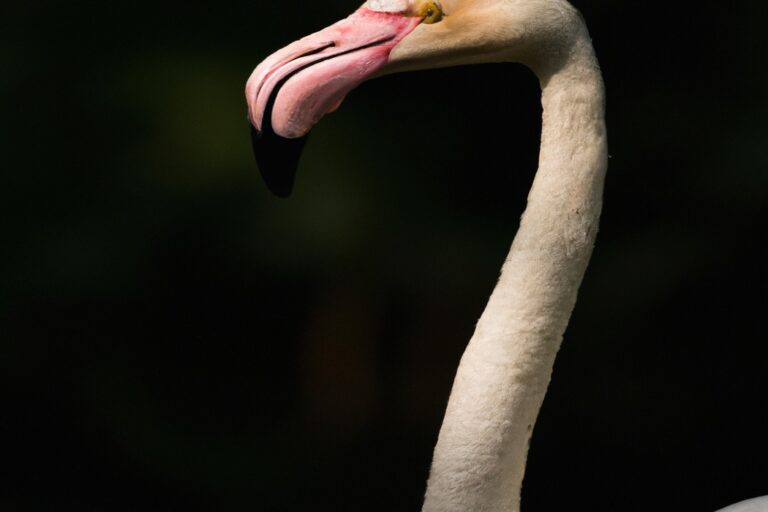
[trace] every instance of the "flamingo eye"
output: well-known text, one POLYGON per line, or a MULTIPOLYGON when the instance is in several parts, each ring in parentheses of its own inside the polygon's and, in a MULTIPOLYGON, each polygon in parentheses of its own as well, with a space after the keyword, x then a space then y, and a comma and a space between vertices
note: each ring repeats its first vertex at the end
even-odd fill
POLYGON ((422 4, 417 14, 423 18, 423 23, 428 24, 433 24, 439 22, 443 19, 443 11, 438 1, 427 1, 422 4))

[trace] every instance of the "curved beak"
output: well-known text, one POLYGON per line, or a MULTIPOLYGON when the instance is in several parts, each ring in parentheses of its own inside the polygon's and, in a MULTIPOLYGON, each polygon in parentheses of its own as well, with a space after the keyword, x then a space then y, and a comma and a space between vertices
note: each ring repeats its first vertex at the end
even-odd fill
POLYGON ((269 189, 279 197, 287 197, 291 193, 299 158, 309 131, 323 116, 336 110, 341 104, 348 93, 373 76, 387 64, 392 49, 420 23, 422 19, 397 12, 380 12, 370 10, 364 6, 349 17, 327 28, 293 43, 270 56, 255 69, 246 86, 246 96, 254 153, 261 173, 269 189))

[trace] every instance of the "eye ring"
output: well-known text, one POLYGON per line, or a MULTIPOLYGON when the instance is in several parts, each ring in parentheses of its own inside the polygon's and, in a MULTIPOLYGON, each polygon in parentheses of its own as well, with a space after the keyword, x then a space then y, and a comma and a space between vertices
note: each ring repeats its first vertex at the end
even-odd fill
POLYGON ((438 1, 426 1, 421 7, 418 14, 422 17, 422 22, 426 24, 433 24, 439 22, 443 19, 444 14, 440 5, 438 1))

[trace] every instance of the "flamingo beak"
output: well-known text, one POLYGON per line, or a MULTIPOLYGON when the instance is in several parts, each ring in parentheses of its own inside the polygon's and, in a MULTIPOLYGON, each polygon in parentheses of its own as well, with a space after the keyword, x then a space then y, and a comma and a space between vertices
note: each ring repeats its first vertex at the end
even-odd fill
POLYGON ((291 193, 300 156, 310 130, 323 116, 336 110, 341 104, 348 93, 373 76, 387 64, 391 50, 421 22, 420 18, 407 15, 403 12, 378 12, 364 6, 349 17, 327 28, 293 43, 264 60, 253 72, 246 86, 246 96, 255 159, 267 186, 278 197, 287 197, 291 193))

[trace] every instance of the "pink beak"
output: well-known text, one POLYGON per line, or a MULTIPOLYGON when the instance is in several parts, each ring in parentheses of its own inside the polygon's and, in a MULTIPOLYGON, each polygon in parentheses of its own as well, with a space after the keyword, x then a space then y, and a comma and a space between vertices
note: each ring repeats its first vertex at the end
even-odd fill
POLYGON ((249 119, 252 125, 252 137, 256 159, 268 187, 277 195, 284 197, 290 194, 299 157, 306 136, 314 125, 325 115, 337 109, 349 92, 374 75, 387 64, 391 50, 421 22, 420 18, 397 13, 374 12, 363 6, 348 18, 291 44, 270 56, 255 69, 246 86, 249 119))

